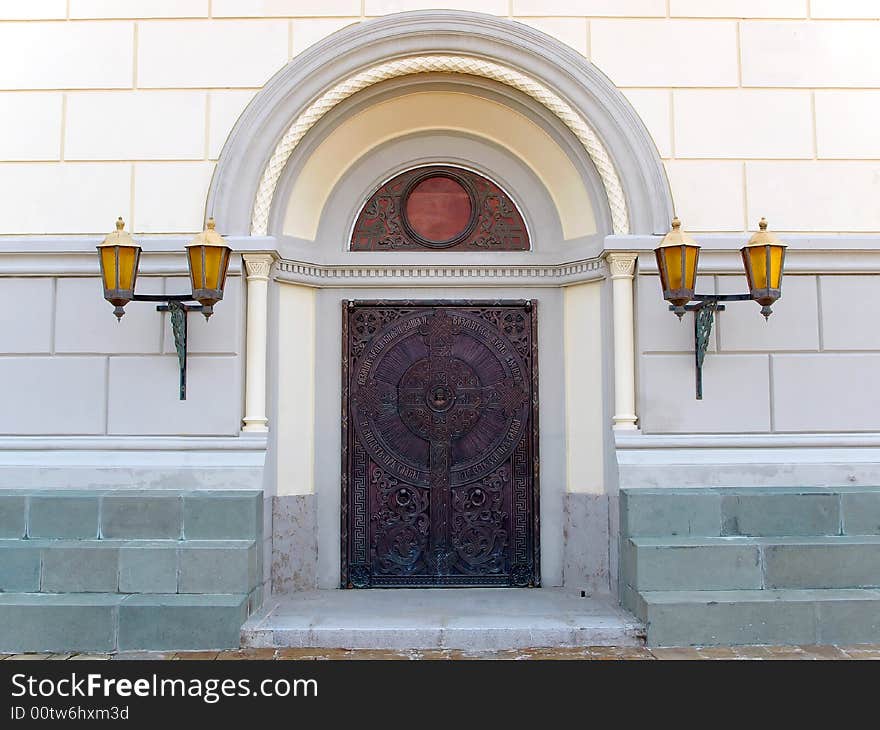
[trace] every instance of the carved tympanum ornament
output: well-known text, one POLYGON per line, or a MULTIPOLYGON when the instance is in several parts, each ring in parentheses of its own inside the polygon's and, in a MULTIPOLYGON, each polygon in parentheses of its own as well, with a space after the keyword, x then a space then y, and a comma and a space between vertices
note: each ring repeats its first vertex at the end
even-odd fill
POLYGON ((539 585, 537 528, 536 313, 532 303, 474 302, 446 303, 352 302, 344 310, 343 415, 343 586, 539 585))
POLYGON ((426 250, 436 249, 466 251, 521 251, 530 249, 528 233, 522 216, 510 197, 493 182, 471 171, 447 166, 432 166, 411 170, 400 174, 380 187, 370 198, 360 212, 353 230, 350 247, 354 251, 391 251, 421 249, 426 250))

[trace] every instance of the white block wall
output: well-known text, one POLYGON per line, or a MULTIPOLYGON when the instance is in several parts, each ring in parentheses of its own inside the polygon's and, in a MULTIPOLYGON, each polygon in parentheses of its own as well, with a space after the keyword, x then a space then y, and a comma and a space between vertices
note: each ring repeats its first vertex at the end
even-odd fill
MULTIPOLYGON (((103 233, 123 214, 136 232, 192 232, 199 227, 202 205, 214 163, 237 116, 256 91, 293 56, 336 29, 372 16, 424 8, 477 9, 473 2, 440 3, 425 0, 0 0, 0 205, 0 233, 103 233)), ((880 4, 874 0, 483 0, 478 9, 524 22, 552 35, 589 57, 631 100, 651 132, 666 163, 679 215, 691 230, 746 231, 764 214, 777 230, 816 232, 876 231, 880 223, 880 137, 875 133, 880 117, 880 4)))
MULTIPOLYGON (((117 324, 110 305, 103 300, 100 279, 89 277, 0 277, 0 331, 4 332, 0 361, 0 435, 81 435, 237 435, 240 429, 242 381, 242 300, 241 277, 229 277, 225 293, 209 323, 199 314, 189 314, 189 344, 187 401, 178 401, 178 361, 168 317, 149 303, 129 303, 122 321, 117 324)), ((180 293, 190 290, 187 277, 140 277, 138 293, 180 293)))
MULTIPOLYGON (((104 234, 121 214, 135 233, 192 233, 200 228, 208 183, 230 128, 257 90, 294 55, 339 28, 382 14, 438 6, 435 0, 0 0, 0 234, 104 234)), ((485 0, 478 9, 520 21, 550 34, 591 59, 629 98, 650 131, 666 166, 678 213, 689 230, 743 232, 765 214, 776 231, 829 233, 880 231, 880 2, 876 0, 485 0)), ((133 304, 117 326, 95 279, 44 276, 0 281, 0 396, 0 434, 235 434, 240 429, 242 306, 239 278, 230 279, 229 292, 209 324, 191 316, 190 391, 186 405, 176 401, 176 362, 167 321, 146 304, 133 304)), ((735 305, 719 316, 706 364, 704 401, 693 399, 692 322, 679 323, 663 308, 655 276, 638 277, 638 371, 640 424, 646 433, 721 432, 878 431, 880 395, 874 374, 880 362, 878 276, 799 275, 786 277, 784 297, 767 324, 753 305, 735 305)), ((742 291, 742 277, 708 276, 701 291, 742 291)), ((183 291, 186 282, 142 277, 140 292, 183 291)), ((442 4, 444 8, 473 10, 474 2, 442 4)))
MULTIPOLYGON (((662 302, 658 277, 650 274, 638 277, 638 312, 640 392, 640 423, 644 433, 753 433, 880 432, 880 383, 876 376, 880 363, 880 331, 876 324, 880 317, 880 275, 788 275, 783 280, 783 297, 774 305, 771 317, 765 323, 758 306, 750 302, 734 302, 717 315, 703 369, 703 400, 695 400, 693 315, 687 314, 680 323, 662 302)), ((744 276, 702 276, 697 289, 702 293, 737 293, 746 290, 744 276)))

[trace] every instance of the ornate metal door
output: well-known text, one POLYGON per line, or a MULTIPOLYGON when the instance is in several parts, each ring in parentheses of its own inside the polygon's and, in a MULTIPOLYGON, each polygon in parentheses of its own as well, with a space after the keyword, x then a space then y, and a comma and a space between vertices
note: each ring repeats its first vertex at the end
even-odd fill
POLYGON ((484 585, 539 586, 538 535, 536 306, 530 302, 375 302, 343 302, 343 416, 342 583, 343 587, 484 585))

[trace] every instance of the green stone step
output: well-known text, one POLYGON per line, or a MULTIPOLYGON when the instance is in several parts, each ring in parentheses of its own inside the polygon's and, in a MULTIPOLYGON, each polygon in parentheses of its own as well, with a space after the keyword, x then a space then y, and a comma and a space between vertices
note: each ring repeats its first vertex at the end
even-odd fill
POLYGON ((0 493, 0 538, 103 539, 249 539, 258 541, 262 538, 263 492, 252 490, 187 490, 183 489, 125 490, 2 489, 0 493))
POLYGON ((248 606, 248 595, 123 595, 112 593, 0 593, 0 652, 68 651, 105 652, 132 650, 186 650, 234 648, 240 646, 240 629, 246 618, 248 606))
POLYGON ((181 540, 7 539, 0 541, 0 592, 59 593, 115 593, 248 594, 261 582, 259 548, 254 540, 181 540))
POLYGON ((880 487, 784 488, 674 488, 622 489, 620 496, 620 533, 633 537, 662 536, 756 536, 880 535, 880 487))
POLYGON ((660 646, 771 644, 847 644, 880 642, 880 591, 868 589, 766 590, 696 591, 646 591, 630 596, 632 610, 646 623, 648 646, 660 646))
POLYGON ((640 537, 623 540, 621 544, 621 574, 623 583, 639 591, 686 590, 706 590, 844 588, 880 588, 880 536, 764 537, 691 537, 670 538, 640 537))

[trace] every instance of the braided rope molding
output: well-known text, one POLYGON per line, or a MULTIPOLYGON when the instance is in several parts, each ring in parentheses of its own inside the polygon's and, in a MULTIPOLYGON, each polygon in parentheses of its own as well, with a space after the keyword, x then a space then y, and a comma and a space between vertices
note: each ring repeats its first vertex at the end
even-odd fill
POLYGON ((313 102, 296 118, 278 143, 263 172, 253 206, 251 221, 251 235, 266 235, 270 210, 278 180, 291 154, 309 130, 333 107, 364 88, 389 79, 418 73, 439 72, 466 74, 478 76, 501 82, 530 96, 551 111, 567 126, 583 145, 596 167, 604 186, 611 213, 614 234, 628 234, 629 220, 626 200, 617 171, 604 145, 590 126, 567 102, 538 81, 515 70, 491 61, 466 56, 450 55, 424 55, 385 62, 362 71, 340 82, 313 102))

